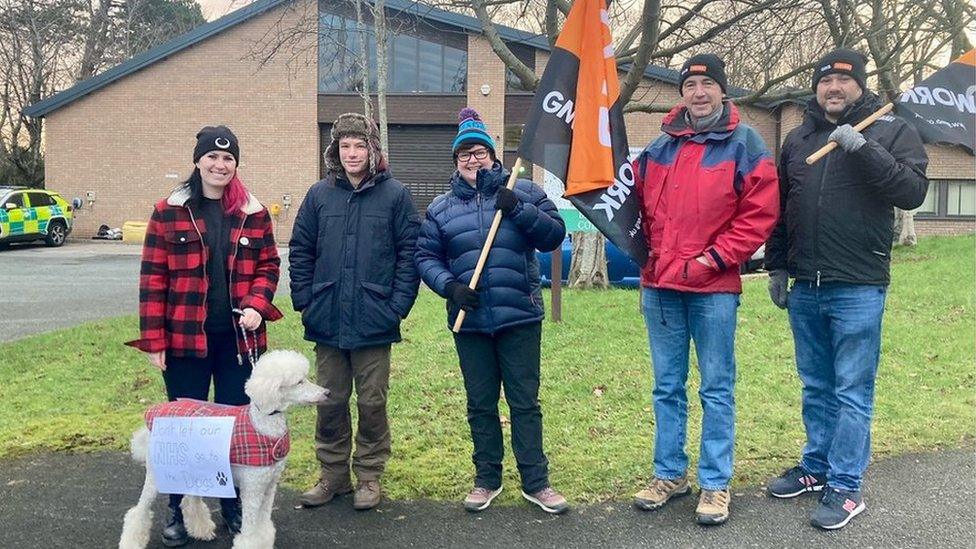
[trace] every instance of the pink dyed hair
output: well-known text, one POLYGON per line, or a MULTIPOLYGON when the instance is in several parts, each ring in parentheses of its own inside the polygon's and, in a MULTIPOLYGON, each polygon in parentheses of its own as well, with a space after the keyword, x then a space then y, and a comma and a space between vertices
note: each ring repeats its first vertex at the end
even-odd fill
POLYGON ((225 190, 222 197, 222 203, 226 213, 230 214, 237 210, 241 209, 247 203, 249 199, 247 190, 243 183, 235 173, 225 190))

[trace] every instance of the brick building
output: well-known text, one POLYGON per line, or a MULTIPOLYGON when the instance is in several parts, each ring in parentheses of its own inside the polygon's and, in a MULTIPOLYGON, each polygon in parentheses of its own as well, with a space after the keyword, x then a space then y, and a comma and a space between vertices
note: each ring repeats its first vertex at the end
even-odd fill
MULTIPOLYGON (((330 124, 341 112, 362 111, 353 61, 359 50, 354 14, 333 0, 259 0, 25 109, 25 115, 46 117, 46 185, 69 199, 80 197, 85 205, 76 214, 75 236, 88 237, 103 223, 111 226, 147 219, 153 203, 190 175, 194 132, 206 124, 227 124, 241 140, 240 174, 244 182, 263 203, 283 206, 276 218, 278 242, 288 241, 294 214, 308 187, 322 176, 322 153, 328 144, 330 124), (247 55, 270 29, 294 27, 309 11, 318 9, 318 39, 310 32, 292 49, 310 54, 310 64, 286 51, 262 65, 258 56, 247 55)), ((511 164, 532 95, 523 91, 491 49, 476 19, 403 0, 386 0, 391 31, 388 106, 390 144, 388 153, 394 174, 409 186, 420 209, 445 189, 453 168, 450 145, 456 130, 456 113, 467 104, 481 112, 504 160, 511 164)), ((932 190, 918 220, 920 232, 976 231, 976 170, 971 157, 957 149, 930 146, 932 190)), ((742 107, 741 116, 775 148, 800 120, 801 108, 791 103, 742 107)), ((505 27, 500 33, 516 55, 541 75, 548 58, 549 46, 544 38, 505 27)), ((634 100, 676 102, 677 71, 650 66, 634 100)), ((631 113, 626 118, 631 147, 642 147, 658 135, 662 115, 631 113)), ((375 60, 375 40, 367 33, 368 54, 375 60)), ((541 183, 543 173, 536 167, 533 177, 541 183)))

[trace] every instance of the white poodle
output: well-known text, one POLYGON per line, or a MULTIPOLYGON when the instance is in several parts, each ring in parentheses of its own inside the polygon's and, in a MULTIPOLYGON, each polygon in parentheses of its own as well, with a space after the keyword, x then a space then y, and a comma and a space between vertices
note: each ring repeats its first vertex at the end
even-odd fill
MULTIPOLYGON (((240 490, 242 506, 242 527, 233 544, 234 549, 273 548, 276 530, 270 518, 277 485, 284 468, 289 443, 287 422, 283 412, 293 404, 321 404, 327 399, 328 390, 307 380, 310 366, 308 360, 298 352, 278 350, 266 353, 257 362, 245 386, 245 393, 251 398, 251 404, 243 407, 221 407, 237 411, 220 415, 236 415, 231 455, 231 467, 234 483, 240 490), (237 446, 241 436, 257 442, 278 441, 273 444, 237 446), (255 456, 271 464, 261 466, 245 465, 241 463, 255 463, 255 456)), ((151 504, 157 493, 149 461, 149 429, 144 427, 134 433, 131 448, 133 458, 146 464, 146 478, 138 503, 126 513, 119 545, 120 549, 143 548, 148 544, 152 520, 151 504)), ((211 541, 215 536, 215 526, 208 507, 199 497, 186 496, 181 503, 187 532, 193 538, 211 541)), ((216 405, 192 400, 180 400, 154 406, 145 415, 150 428, 154 417, 170 415, 192 416, 211 415, 216 405)))

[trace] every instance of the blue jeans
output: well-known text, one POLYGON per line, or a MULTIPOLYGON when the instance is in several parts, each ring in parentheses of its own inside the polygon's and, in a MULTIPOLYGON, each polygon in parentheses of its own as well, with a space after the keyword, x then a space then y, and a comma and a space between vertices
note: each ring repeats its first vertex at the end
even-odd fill
POLYGON ((654 476, 671 481, 686 474, 688 459, 685 449, 687 422, 687 406, 686 385, 689 368, 689 342, 694 340, 701 379, 699 394, 703 410, 698 477, 700 488, 708 490, 727 489, 732 475, 735 420, 734 386, 735 380, 734 338, 739 295, 728 293, 698 293, 642 288, 642 307, 648 334, 654 377, 653 401, 655 416, 654 476))
POLYGON ((886 286, 830 283, 817 286, 805 281, 797 281, 788 296, 788 312, 794 337, 797 368, 802 384, 802 415, 807 437, 800 466, 812 473, 827 474, 828 486, 845 490, 858 491, 870 457, 870 431, 873 409, 875 383, 880 353, 882 319, 887 291, 886 286))

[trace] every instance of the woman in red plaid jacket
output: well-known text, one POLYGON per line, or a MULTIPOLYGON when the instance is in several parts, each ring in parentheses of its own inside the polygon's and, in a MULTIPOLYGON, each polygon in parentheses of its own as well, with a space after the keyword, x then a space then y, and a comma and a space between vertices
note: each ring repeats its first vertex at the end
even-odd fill
MULTIPOLYGON (((198 132, 193 157, 195 168, 188 180, 168 197, 156 204, 147 228, 142 257, 140 280, 140 339, 126 343, 147 353, 150 362, 161 370, 169 399, 188 398, 207 400, 213 378, 215 403, 241 406, 250 402, 243 389, 257 356, 266 349, 265 321, 275 321, 283 316, 272 303, 279 277, 279 261, 269 213, 237 178, 239 147, 237 138, 226 126, 207 127, 198 132)), ((181 545, 187 538, 180 507, 181 495, 170 495, 171 516, 162 538, 167 546, 181 545)), ((229 529, 239 531, 240 519, 239 499, 221 499, 222 512, 229 529)))

